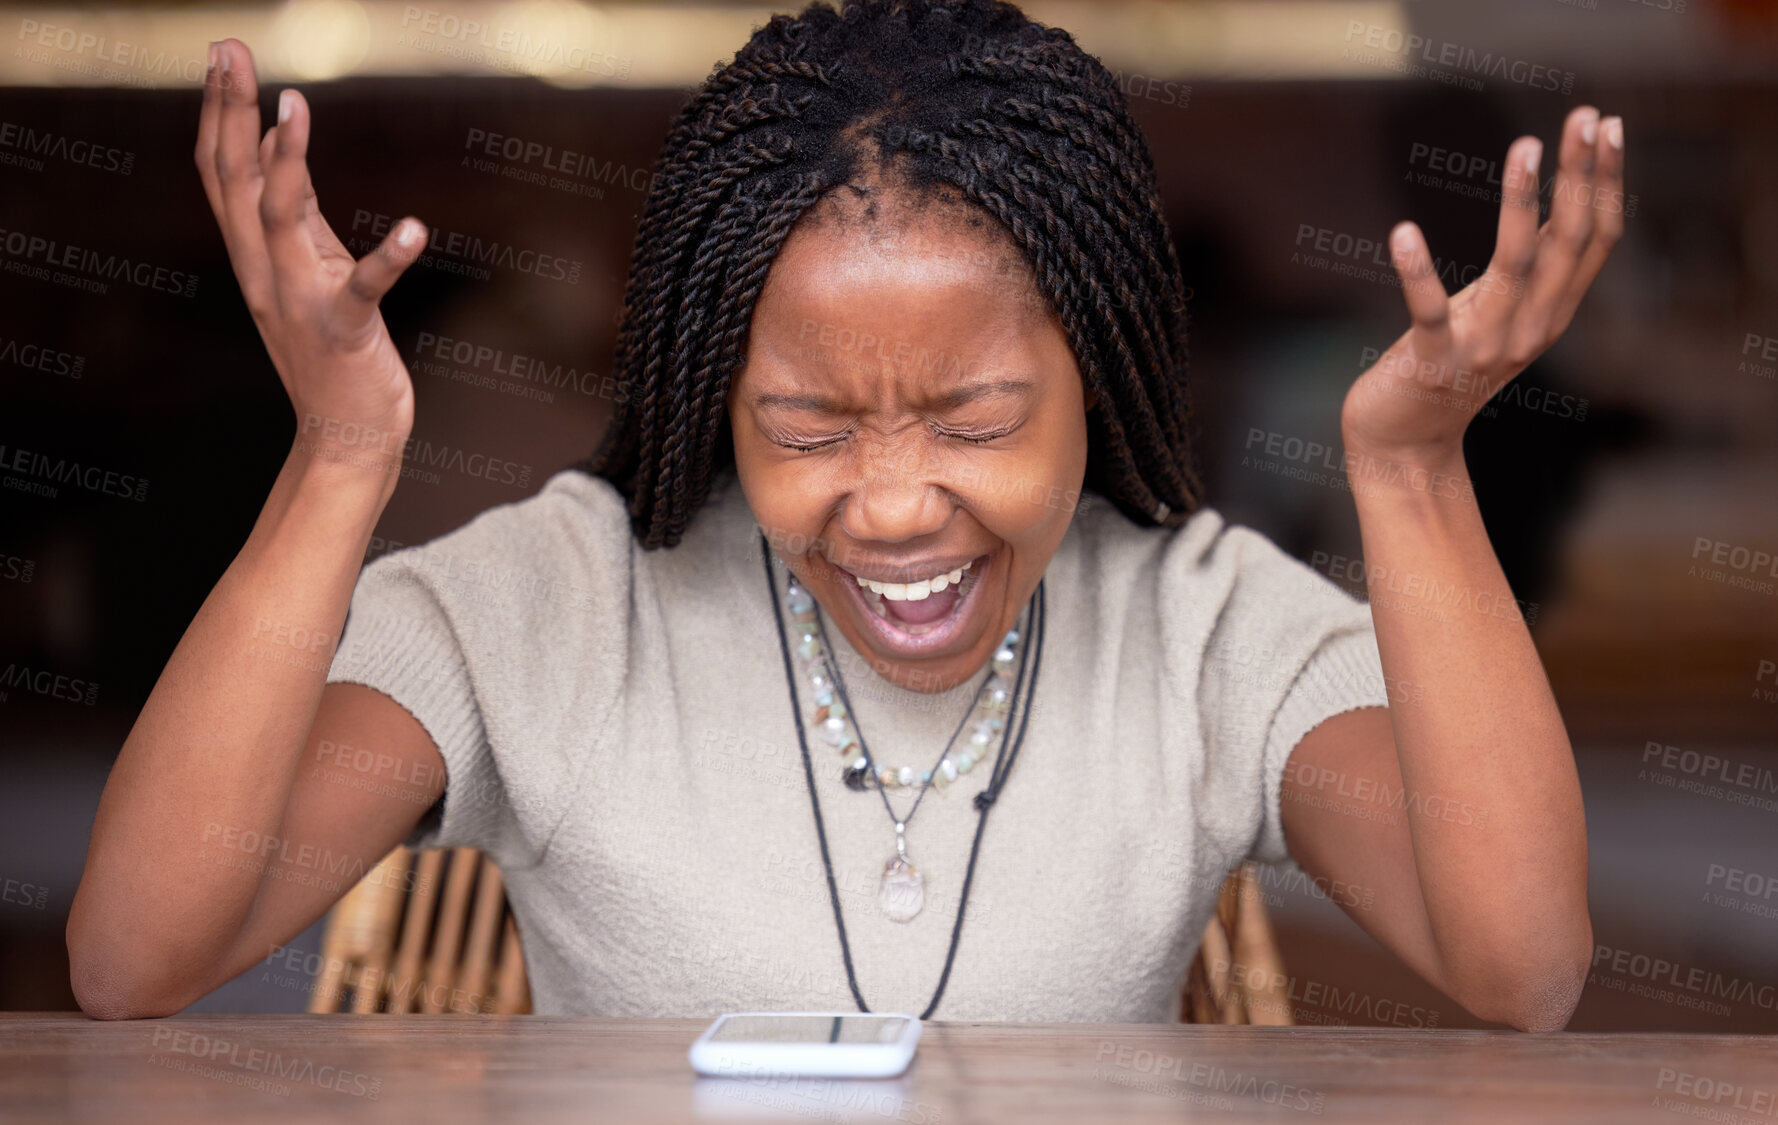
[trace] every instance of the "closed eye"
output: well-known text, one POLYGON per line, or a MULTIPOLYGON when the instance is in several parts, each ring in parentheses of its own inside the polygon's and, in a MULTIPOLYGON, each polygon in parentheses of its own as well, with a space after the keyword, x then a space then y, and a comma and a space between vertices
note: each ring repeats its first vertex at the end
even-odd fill
POLYGON ((946 431, 942 429, 938 431, 940 436, 952 438, 973 444, 987 444, 1009 435, 1019 427, 1014 426, 988 432, 946 431))
POLYGON ((843 442, 852 432, 848 430, 828 438, 808 440, 798 440, 792 437, 768 434, 768 439, 778 446, 800 452, 811 452, 843 442))

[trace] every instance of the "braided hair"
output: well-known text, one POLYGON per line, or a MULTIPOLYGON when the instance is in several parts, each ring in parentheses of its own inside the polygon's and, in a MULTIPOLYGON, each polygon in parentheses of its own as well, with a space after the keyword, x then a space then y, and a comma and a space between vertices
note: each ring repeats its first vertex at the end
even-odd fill
POLYGON ((1089 394, 1087 485, 1137 521, 1177 527, 1202 500, 1188 444, 1186 290, 1159 200, 1150 154, 1114 78, 1065 31, 1040 25, 1002 0, 843 0, 839 10, 817 1, 797 16, 778 14, 712 74, 679 113, 658 158, 629 269, 615 364, 627 391, 598 450, 574 467, 609 479, 628 500, 633 532, 646 549, 675 545, 734 452, 725 412, 732 377, 744 365, 750 320, 775 255, 804 212, 859 173, 863 161, 894 162, 913 191, 960 197, 998 222, 1022 253, 1039 293, 1059 317, 1089 394))

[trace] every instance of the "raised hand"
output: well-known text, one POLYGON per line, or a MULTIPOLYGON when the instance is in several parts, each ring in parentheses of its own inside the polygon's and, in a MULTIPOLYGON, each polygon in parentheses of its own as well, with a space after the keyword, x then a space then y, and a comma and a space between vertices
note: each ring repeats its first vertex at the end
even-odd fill
POLYGON ((1391 251, 1413 324, 1348 391, 1342 411, 1342 429, 1347 450, 1388 461, 1447 465, 1460 456, 1463 432, 1483 404, 1559 338, 1623 230, 1625 215, 1623 122, 1618 116, 1601 119, 1597 109, 1585 105, 1569 113, 1563 129, 1549 221, 1540 226, 1538 170, 1543 144, 1531 135, 1518 138, 1508 149, 1496 248, 1486 271, 1454 296, 1447 296, 1423 235, 1415 223, 1400 222, 1391 233, 1391 251))
POLYGON ((299 441, 324 450, 334 446, 385 455, 375 462, 388 468, 412 429, 413 389, 408 372, 384 325, 377 303, 425 247, 427 229, 411 216, 395 224, 377 249, 356 261, 321 216, 305 160, 311 118, 304 97, 288 89, 280 97, 277 124, 261 137, 257 81, 250 49, 230 38, 211 45, 194 158, 246 302, 297 414, 299 441))

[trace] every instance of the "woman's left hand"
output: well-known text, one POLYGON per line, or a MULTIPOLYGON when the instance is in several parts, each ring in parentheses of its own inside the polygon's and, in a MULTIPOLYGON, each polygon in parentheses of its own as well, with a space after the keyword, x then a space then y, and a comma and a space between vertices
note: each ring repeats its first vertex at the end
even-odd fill
POLYGON ((1422 233, 1413 222, 1401 222, 1391 232, 1390 247, 1413 324, 1348 391, 1341 414, 1342 432, 1348 452, 1392 462, 1445 467, 1461 459, 1463 431, 1482 406, 1558 338, 1622 233, 1625 218, 1623 126, 1620 117, 1600 118, 1597 109, 1585 105, 1569 113, 1564 126, 1548 222, 1539 227, 1541 141, 1529 135, 1518 138, 1508 150, 1496 249, 1486 271, 1454 296, 1448 297, 1422 233))

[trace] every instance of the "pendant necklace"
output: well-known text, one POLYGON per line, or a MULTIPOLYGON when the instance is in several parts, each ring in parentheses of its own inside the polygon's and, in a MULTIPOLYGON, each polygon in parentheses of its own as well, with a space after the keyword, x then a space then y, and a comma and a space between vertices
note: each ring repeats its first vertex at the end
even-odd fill
POLYGON ((986 757, 998 733, 1003 738, 1013 685, 1006 678, 1017 659, 1021 635, 1016 628, 1008 633, 992 657, 990 671, 933 767, 916 774, 913 766, 877 765, 867 746, 836 661, 832 658, 824 623, 813 597, 791 574, 786 581, 785 603, 792 617, 795 654, 815 699, 810 725, 820 739, 837 750, 845 763, 844 780, 854 790, 875 785, 895 832, 896 853, 885 862, 879 889, 879 907, 894 922, 909 922, 923 907, 926 880, 907 853, 906 829, 930 788, 944 789, 986 757), (904 817, 896 813, 888 798, 889 788, 919 787, 913 805, 904 817), (974 729, 967 748, 953 758, 950 753, 961 733, 974 719, 974 729))
MULTIPOLYGON (((913 919, 923 907, 924 878, 908 857, 905 830, 929 787, 944 789, 987 757, 990 744, 1000 735, 989 783, 973 800, 978 819, 944 968, 930 1004, 920 1018, 926 1019, 936 1007, 947 982, 958 943, 987 812, 997 798, 1024 739, 1041 659, 1045 617, 1044 585, 1041 579, 1025 614, 1026 628, 1010 630, 993 656, 988 677, 933 768, 916 774, 911 766, 878 766, 868 751, 837 666, 829 657, 824 625, 814 599, 791 574, 784 594, 798 640, 795 648, 816 703, 813 725, 822 741, 838 750, 845 763, 844 781, 854 790, 874 784, 896 829, 896 853, 885 863, 878 903, 885 916, 900 923, 913 919), (886 790, 919 783, 919 792, 906 817, 898 817, 889 802, 886 790), (952 747, 973 716, 977 721, 967 749, 952 758, 952 747), (1010 686, 1004 678, 1016 662, 1019 668, 1010 686), (1033 637, 1029 648, 1019 648, 1025 636, 1033 637), (1022 694, 1027 701, 1022 713, 1018 706, 1022 694)), ((786 638, 768 541, 761 535, 762 555, 801 754, 849 985, 860 1010, 869 1012, 856 981, 814 781, 813 766, 799 706, 791 646, 786 638)))

